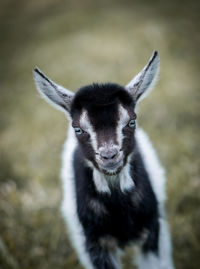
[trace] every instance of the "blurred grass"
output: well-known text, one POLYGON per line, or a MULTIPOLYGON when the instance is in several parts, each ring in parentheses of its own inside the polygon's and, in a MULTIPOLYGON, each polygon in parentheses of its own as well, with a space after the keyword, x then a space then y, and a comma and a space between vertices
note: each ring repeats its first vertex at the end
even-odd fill
MULTIPOLYGON (((0 172, 0 268, 10 269, 21 268, 31 269, 42 268, 80 268, 75 254, 70 245, 59 209, 62 194, 59 177, 60 161, 60 154, 65 137, 67 122, 63 115, 51 108, 39 98, 32 81, 32 69, 36 64, 54 80, 74 90, 85 84, 95 81, 112 81, 125 84, 144 66, 154 49, 160 50, 161 66, 160 79, 154 92, 141 104, 139 119, 140 125, 147 131, 154 142, 162 162, 166 168, 168 181, 168 201, 167 205, 173 240, 175 262, 178 269, 200 269, 200 226, 199 135, 199 90, 200 81, 199 77, 200 57, 199 51, 200 39, 199 31, 200 23, 200 5, 198 1, 118 1, 76 1, 2 0, 0 4, 0 57, 1 61, 0 70, 0 172)), ((130 268, 130 253, 124 260, 126 269, 130 268)))

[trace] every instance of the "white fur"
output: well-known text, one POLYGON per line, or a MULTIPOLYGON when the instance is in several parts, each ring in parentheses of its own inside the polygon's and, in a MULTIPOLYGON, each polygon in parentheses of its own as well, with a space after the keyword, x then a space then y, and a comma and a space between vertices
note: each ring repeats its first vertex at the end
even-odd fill
POLYGON ((174 266, 172 261, 171 248, 171 241, 169 233, 168 228, 167 222, 163 219, 160 218, 159 221, 160 226, 159 235, 159 251, 157 256, 156 254, 151 252, 146 254, 140 254, 138 257, 137 262, 136 262, 139 267, 139 269, 174 269, 174 266))
POLYGON ((159 203, 163 203, 164 202, 166 198, 165 193, 165 174, 164 170, 159 161, 156 154, 155 150, 152 145, 147 135, 142 129, 138 128, 137 127, 135 134, 136 139, 138 143, 139 149, 143 159, 145 167, 148 173, 151 183, 153 189, 159 203))
POLYGON ((110 188, 108 184, 108 180, 107 182, 105 175, 97 170, 95 167, 93 170, 93 178, 96 189, 98 192, 103 193, 111 194, 110 188))
POLYGON ((129 117, 128 113, 126 109, 124 109, 122 105, 119 105, 118 109, 119 119, 118 124, 117 122, 117 127, 116 131, 117 135, 117 141, 119 145, 120 149, 122 146, 123 139, 124 137, 122 132, 124 126, 125 127, 128 123, 130 119, 130 115, 129 117))
POLYGON ((69 129, 68 138, 64 146, 63 155, 63 159, 61 175, 63 186, 63 198, 62 205, 61 210, 62 208, 62 213, 67 223, 67 225, 72 242, 72 243, 78 254, 81 262, 83 266, 88 269, 94 269, 89 256, 85 248, 85 244, 86 240, 84 233, 83 228, 79 220, 77 213, 77 206, 75 194, 75 189, 74 174, 72 160, 73 162, 73 155, 77 142, 74 134, 74 130, 70 127, 69 129))
POLYGON ((163 269, 174 269, 173 263, 172 260, 172 254, 171 239, 170 237, 168 225, 165 219, 161 218, 159 220, 160 225, 159 240, 159 254, 161 266, 160 268, 163 269))
POLYGON ((80 117, 80 127, 85 131, 90 134, 90 138, 92 143, 93 148, 97 153, 98 148, 97 137, 92 125, 89 118, 87 111, 83 111, 80 117))
POLYGON ((119 177, 120 184, 120 188, 122 192, 125 192, 129 190, 135 186, 134 182, 130 175, 130 166, 128 162, 124 168, 123 167, 122 173, 121 171, 119 175, 120 179, 119 177))
POLYGON ((113 252, 110 252, 110 257, 112 262, 116 269, 120 269, 121 268, 121 264, 119 258, 117 254, 117 251, 113 252))

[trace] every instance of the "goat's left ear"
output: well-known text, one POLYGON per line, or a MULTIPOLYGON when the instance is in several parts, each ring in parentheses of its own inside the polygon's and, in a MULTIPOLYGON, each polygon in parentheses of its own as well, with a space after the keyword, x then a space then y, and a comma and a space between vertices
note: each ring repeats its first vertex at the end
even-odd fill
POLYGON ((157 75, 158 77, 159 68, 159 64, 160 60, 159 55, 157 51, 154 51, 149 61, 142 71, 135 76, 126 86, 127 91, 131 94, 135 101, 137 102, 143 99, 150 91, 154 85, 156 81, 157 75))

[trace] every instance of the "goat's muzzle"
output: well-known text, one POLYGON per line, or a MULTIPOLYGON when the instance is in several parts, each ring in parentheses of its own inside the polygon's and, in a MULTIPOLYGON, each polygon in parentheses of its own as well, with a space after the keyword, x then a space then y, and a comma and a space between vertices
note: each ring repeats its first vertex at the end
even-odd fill
POLYGON ((120 170, 120 169, 123 165, 122 150, 121 152, 117 146, 112 146, 114 147, 100 147, 98 152, 96 155, 97 162, 100 169, 109 173, 116 173, 116 171, 120 170))

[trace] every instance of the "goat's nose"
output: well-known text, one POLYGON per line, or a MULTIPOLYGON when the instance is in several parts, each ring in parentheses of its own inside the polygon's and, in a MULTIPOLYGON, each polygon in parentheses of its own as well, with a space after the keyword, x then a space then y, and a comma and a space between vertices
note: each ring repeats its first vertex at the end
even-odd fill
POLYGON ((114 148, 115 149, 109 150, 101 149, 100 151, 100 155, 102 159, 106 160, 110 160, 115 158, 118 154, 118 150, 114 148))

